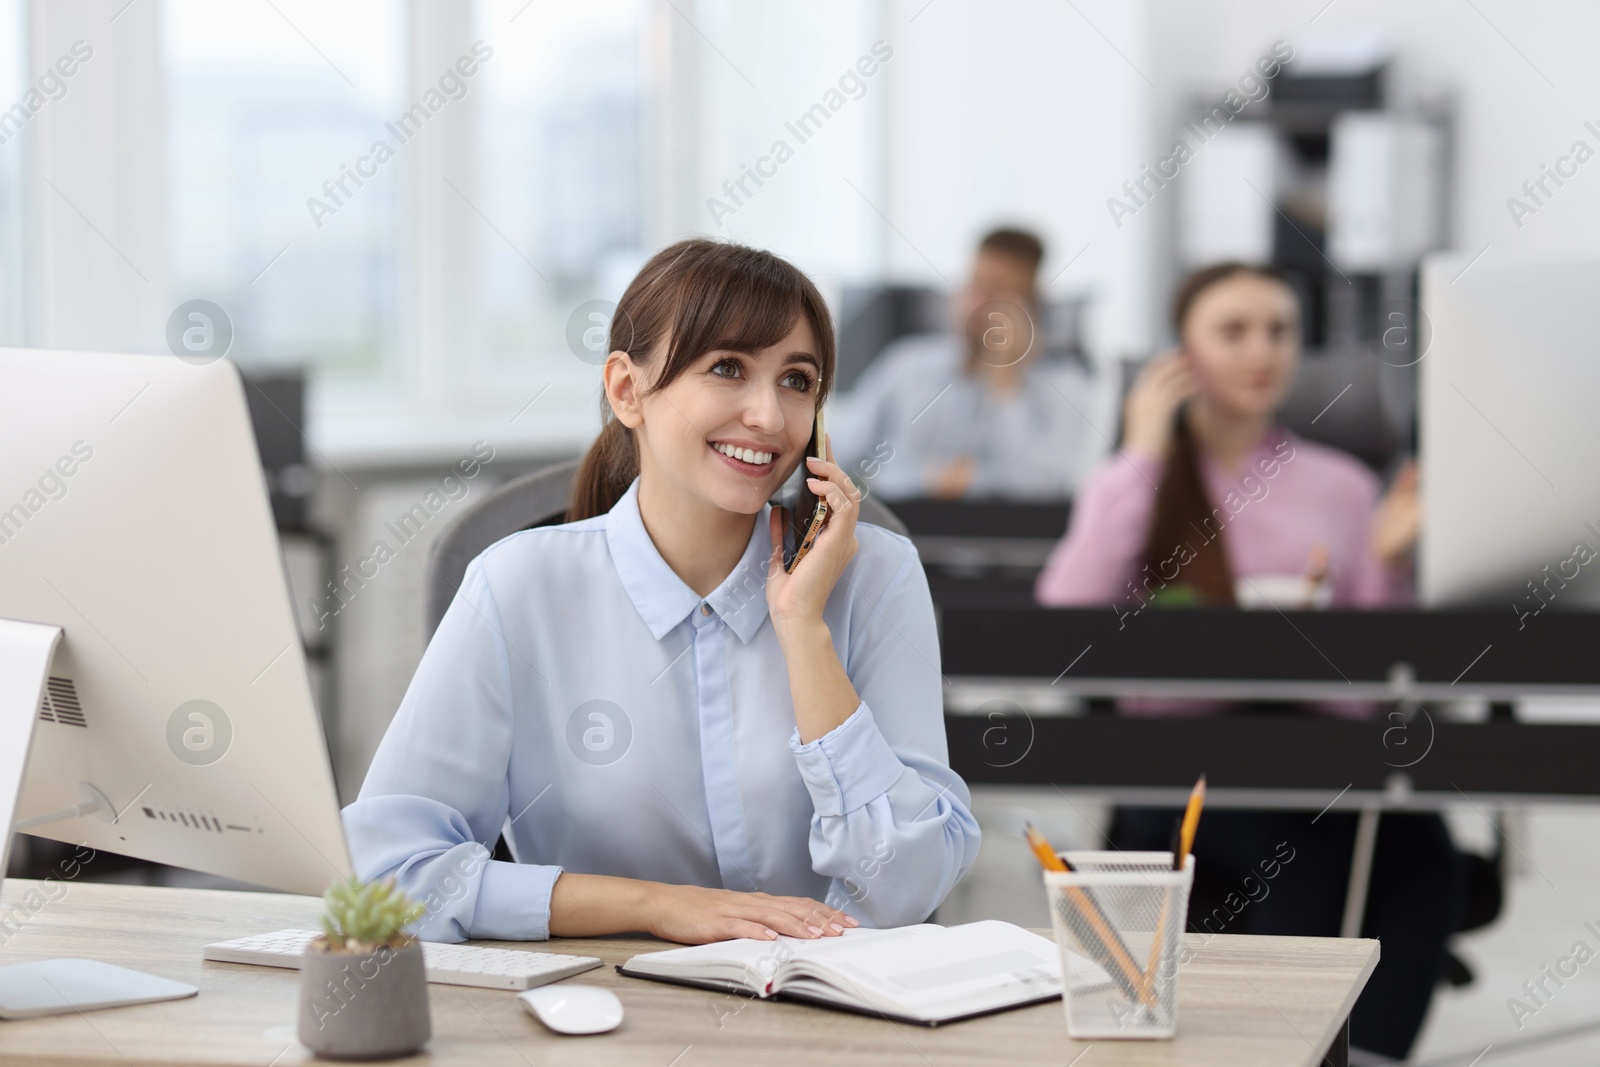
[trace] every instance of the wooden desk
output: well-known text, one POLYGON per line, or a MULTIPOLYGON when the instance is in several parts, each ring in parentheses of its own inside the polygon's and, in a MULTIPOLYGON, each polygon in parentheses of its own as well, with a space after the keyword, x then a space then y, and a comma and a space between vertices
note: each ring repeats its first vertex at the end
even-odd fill
MULTIPOLYGON (((433 1035, 424 1055, 403 1062, 520 1067, 559 1063, 653 1067, 765 1063, 888 1066, 1072 1064, 1091 1045, 1068 1040, 1062 1003, 1055 1001, 930 1029, 792 1003, 769 1002, 624 977, 611 968, 636 953, 665 946, 652 938, 560 939, 549 944, 558 951, 599 956, 608 964, 574 980, 612 988, 623 1001, 627 1016, 618 1031, 590 1037, 559 1037, 543 1029, 510 993, 430 984, 433 1035)), ((0 964, 67 956, 90 957, 194 984, 202 990, 197 998, 74 1015, 0 1023, 0 1061, 8 1065, 251 1064, 276 1067, 313 1060, 295 1040, 298 972, 202 960, 205 943, 279 929, 315 927, 320 900, 299 896, 70 883, 66 893, 0 933, 0 964)), ((1093 1042, 1092 1067, 1195 1064, 1259 1067, 1317 1064, 1342 1031, 1349 1011, 1377 961, 1378 945, 1372 940, 1190 935, 1194 957, 1181 971, 1179 1037, 1169 1042, 1093 1042)), ((35 882, 9 878, 0 893, 0 915, 6 915, 35 882)))

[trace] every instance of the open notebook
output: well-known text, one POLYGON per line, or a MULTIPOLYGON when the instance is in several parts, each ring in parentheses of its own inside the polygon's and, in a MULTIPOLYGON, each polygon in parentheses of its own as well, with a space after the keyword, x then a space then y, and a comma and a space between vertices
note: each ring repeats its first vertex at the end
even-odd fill
MULTIPOLYGON (((621 974, 768 997, 792 998, 928 1026, 1059 997, 1062 991, 1058 944, 1007 922, 988 920, 953 927, 925 924, 880 930, 855 927, 833 937, 806 939, 781 936, 774 941, 740 939, 636 955, 616 968, 621 974)), ((1104 971, 1089 960, 1072 955, 1070 979, 1075 991, 1111 982, 1104 971)))

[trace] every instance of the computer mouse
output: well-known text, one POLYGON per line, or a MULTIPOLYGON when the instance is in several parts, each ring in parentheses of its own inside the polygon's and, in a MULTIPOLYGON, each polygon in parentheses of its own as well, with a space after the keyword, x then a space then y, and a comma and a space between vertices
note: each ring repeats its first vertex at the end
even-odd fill
POLYGON ((554 1032, 571 1035, 602 1033, 616 1028, 623 1019, 623 1008, 618 998, 608 990, 597 986, 558 983, 523 991, 517 996, 527 1011, 554 1032))

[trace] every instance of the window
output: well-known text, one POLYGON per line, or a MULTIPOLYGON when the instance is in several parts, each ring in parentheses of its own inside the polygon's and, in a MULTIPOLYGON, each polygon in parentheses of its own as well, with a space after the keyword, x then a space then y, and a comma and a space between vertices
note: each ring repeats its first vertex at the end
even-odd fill
POLYGON ((648 9, 643 0, 593 0, 580 5, 529 4, 527 0, 480 0, 474 34, 495 48, 493 59, 483 65, 472 191, 462 190, 474 206, 473 261, 477 329, 484 375, 493 378, 515 366, 553 359, 571 362, 566 325, 574 311, 591 298, 617 299, 645 257, 642 139, 643 80, 641 59, 648 9))
POLYGON ((162 41, 167 79, 171 280, 177 300, 205 298, 219 304, 234 322, 232 358, 245 367, 298 364, 325 378, 393 376, 396 291, 395 257, 399 175, 391 164, 357 184, 348 175, 378 139, 394 140, 384 126, 404 109, 404 9, 400 0, 276 0, 271 4, 219 4, 206 0, 165 0, 162 41))

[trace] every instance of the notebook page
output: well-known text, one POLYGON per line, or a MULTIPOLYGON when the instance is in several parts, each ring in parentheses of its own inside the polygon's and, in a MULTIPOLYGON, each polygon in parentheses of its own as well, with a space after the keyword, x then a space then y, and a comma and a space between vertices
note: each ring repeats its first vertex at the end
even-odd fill
POLYGON ((924 929, 942 929, 930 924, 882 930, 860 927, 847 928, 842 934, 814 939, 799 938, 782 935, 772 940, 743 938, 641 954, 631 957, 624 966, 626 971, 689 979, 716 978, 745 984, 754 992, 765 994, 768 982, 791 960, 807 957, 830 946, 847 942, 857 944, 880 938, 897 936, 924 929))
MULTIPOLYGON (((929 927, 912 935, 831 946, 827 953, 814 953, 790 966, 798 973, 827 979, 853 997, 885 1009, 896 1008, 913 1017, 939 1018, 1060 993, 1060 952, 1055 942, 1005 922, 991 920, 949 928, 929 927)), ((1074 956, 1070 977, 1076 989, 1110 980, 1094 963, 1074 956)))
POLYGON ((693 964, 705 962, 738 962, 754 965, 773 957, 784 959, 814 952, 845 943, 858 944, 872 939, 902 935, 916 931, 941 928, 930 923, 913 926, 879 929, 863 927, 846 928, 842 934, 812 939, 780 935, 774 940, 742 938, 646 953, 632 958, 637 961, 648 960, 664 964, 693 964))

